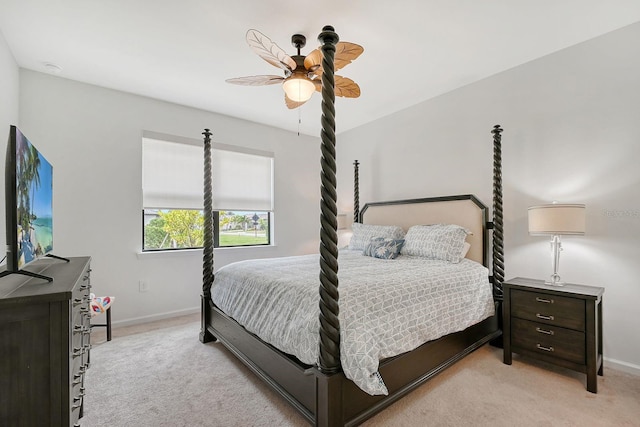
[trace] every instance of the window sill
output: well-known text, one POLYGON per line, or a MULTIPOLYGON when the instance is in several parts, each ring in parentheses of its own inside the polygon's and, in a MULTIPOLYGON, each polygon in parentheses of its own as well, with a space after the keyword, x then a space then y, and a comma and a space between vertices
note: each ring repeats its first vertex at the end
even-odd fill
MULTIPOLYGON (((137 259, 141 260, 154 259, 161 259, 181 257, 192 257, 197 256, 202 257, 203 251, 202 247, 197 249, 168 250, 150 251, 139 251, 136 253, 137 259)), ((231 251, 262 251, 276 248, 276 245, 262 245, 260 246, 243 246, 229 247, 215 248, 213 253, 220 251, 224 252, 231 251)))

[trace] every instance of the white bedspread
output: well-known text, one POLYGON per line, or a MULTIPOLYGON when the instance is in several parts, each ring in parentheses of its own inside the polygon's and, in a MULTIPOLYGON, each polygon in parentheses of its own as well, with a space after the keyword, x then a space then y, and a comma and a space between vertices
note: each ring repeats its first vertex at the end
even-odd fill
MULTIPOLYGON (((487 269, 478 263, 465 259, 459 264, 413 257, 401 256, 394 260, 383 260, 361 255, 360 251, 341 250, 339 254, 339 318, 341 330, 341 362, 344 374, 368 394, 388 394, 387 389, 378 372, 379 360, 412 350, 426 342, 466 328, 494 314, 492 292, 487 269)), ((282 351, 295 356, 304 363, 312 365, 317 363, 319 351, 319 255, 301 256, 244 261, 231 264, 217 270, 211 298, 218 307, 250 331, 282 351)))

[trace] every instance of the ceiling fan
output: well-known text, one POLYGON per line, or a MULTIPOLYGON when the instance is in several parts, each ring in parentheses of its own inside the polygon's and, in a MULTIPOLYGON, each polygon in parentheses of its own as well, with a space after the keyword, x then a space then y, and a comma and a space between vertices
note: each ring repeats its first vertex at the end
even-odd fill
MULTIPOLYGON (((297 55, 290 56, 265 35, 256 30, 251 29, 247 33, 246 38, 249 45, 255 53, 272 65, 282 69, 285 77, 274 75, 266 75, 250 76, 227 79, 227 83, 249 86, 269 85, 282 83, 285 94, 285 104, 290 109, 294 109, 302 105, 309 100, 315 91, 321 91, 322 87, 321 79, 322 71, 322 52, 317 48, 306 56, 301 55, 300 51, 306 44, 306 37, 300 34, 293 34, 291 41, 292 45, 297 49, 297 55)), ((338 70, 349 64, 358 57, 364 50, 360 45, 347 42, 337 42, 333 69, 338 70)), ((334 75, 335 83, 335 95, 350 98, 356 98, 360 96, 360 87, 352 80, 343 76, 334 75)))

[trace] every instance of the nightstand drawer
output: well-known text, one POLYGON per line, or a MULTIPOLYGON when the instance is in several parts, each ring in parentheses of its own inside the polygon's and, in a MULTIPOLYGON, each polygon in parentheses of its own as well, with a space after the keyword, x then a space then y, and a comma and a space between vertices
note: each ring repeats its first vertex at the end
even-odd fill
POLYGON ((511 292, 511 316, 524 319, 581 331, 585 331, 585 304, 584 300, 580 299, 514 289, 511 292))
POLYGON ((576 363, 581 364, 585 364, 585 337, 584 333, 568 329, 531 321, 514 318, 512 318, 511 339, 513 347, 567 360, 576 363))

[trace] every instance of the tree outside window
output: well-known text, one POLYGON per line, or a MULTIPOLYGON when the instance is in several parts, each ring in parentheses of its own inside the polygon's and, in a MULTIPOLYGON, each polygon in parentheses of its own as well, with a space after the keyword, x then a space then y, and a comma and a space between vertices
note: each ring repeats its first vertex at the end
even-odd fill
MULTIPOLYGON (((144 213, 144 250, 157 250, 176 249, 199 248, 203 246, 204 216, 202 211, 194 210, 168 210, 146 209, 144 213)), ((218 225, 217 232, 214 236, 214 247, 250 246, 270 244, 269 231, 270 216, 269 212, 243 212, 215 211, 214 220, 218 225)))

